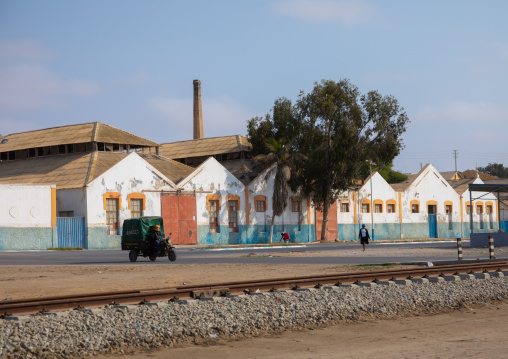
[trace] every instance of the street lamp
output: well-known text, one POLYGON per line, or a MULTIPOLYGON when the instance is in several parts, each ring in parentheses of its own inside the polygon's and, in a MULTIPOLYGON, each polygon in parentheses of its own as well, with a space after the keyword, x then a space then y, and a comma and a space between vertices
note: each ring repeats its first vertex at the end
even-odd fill
MULTIPOLYGON (((365 161, 369 164, 370 172, 370 188, 371 204, 370 208, 371 212, 371 222, 372 236, 372 240, 376 239, 375 238, 374 223, 374 216, 373 218, 374 212, 373 199, 372 170, 372 164, 376 164, 370 160, 365 161)), ((382 164, 373 169, 380 169, 378 168, 384 167, 384 164, 382 164)))

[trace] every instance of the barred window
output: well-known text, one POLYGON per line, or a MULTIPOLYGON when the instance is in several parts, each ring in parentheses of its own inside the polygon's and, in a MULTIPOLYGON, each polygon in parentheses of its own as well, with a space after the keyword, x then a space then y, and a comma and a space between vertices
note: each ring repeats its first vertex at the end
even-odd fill
POLYGON ((143 216, 142 205, 142 199, 130 199, 131 211, 131 218, 138 218, 143 216))
POLYGON ((387 212, 390 213, 395 213, 395 204, 387 204, 387 212))
POLYGON ((349 212, 349 203, 341 203, 341 212, 349 212))
POLYGON ((417 204, 412 204, 412 213, 419 213, 419 205, 417 204))
POLYGON ((452 214, 452 206, 450 205, 446 205, 445 208, 446 214, 452 214))
POLYGON ((238 211, 238 204, 236 200, 232 200, 228 201, 228 211, 229 231, 230 233, 234 233, 238 232, 238 227, 237 222, 238 214, 237 209, 238 211))
POLYGON ((114 198, 106 198, 106 220, 108 228, 108 235, 119 235, 119 223, 118 219, 119 215, 118 210, 118 199, 114 198))
POLYGON ((361 212, 364 213, 370 213, 370 204, 368 203, 362 203, 361 212))
POLYGON ((265 212, 265 204, 266 202, 264 201, 256 200, 256 205, 255 203, 256 211, 257 212, 265 212))
POLYGON ((291 203, 291 211, 294 212, 300 212, 300 208, 301 206, 300 204, 301 202, 297 200, 292 200, 291 203))
POLYGON ((487 205, 486 208, 486 213, 488 214, 492 214, 493 210, 492 212, 492 207, 491 205, 487 205))
POLYGON ((219 208, 217 200, 210 200, 209 203, 209 219, 210 233, 220 233, 220 230, 218 218, 218 208, 219 208))
POLYGON ((375 204, 375 213, 382 213, 382 204, 375 204))

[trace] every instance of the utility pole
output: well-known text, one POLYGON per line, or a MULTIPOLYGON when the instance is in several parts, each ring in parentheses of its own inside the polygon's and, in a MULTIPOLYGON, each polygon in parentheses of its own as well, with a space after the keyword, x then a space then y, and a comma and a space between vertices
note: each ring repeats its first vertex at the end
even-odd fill
POLYGON ((455 161, 455 172, 457 172, 457 164, 458 150, 453 150, 453 153, 455 161))

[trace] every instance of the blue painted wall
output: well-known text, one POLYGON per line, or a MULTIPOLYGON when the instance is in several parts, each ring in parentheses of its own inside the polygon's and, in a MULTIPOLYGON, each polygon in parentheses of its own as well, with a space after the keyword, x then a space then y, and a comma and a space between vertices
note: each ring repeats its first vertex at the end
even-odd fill
POLYGON ((0 227, 0 250, 44 250, 58 246, 57 245, 57 236, 56 227, 32 227, 28 228, 12 227, 0 227))
MULTIPOLYGON (((107 227, 95 227, 86 227, 86 237, 87 249, 121 249, 121 235, 109 236, 107 234, 107 227)), ((122 233, 121 230, 120 228, 120 233, 122 233)))
MULTIPOLYGON (((197 228, 197 243, 203 245, 217 245, 240 244, 258 244, 269 243, 270 226, 261 225, 240 225, 238 233, 229 233, 229 227, 226 225, 220 225, 220 233, 209 233, 209 225, 199 225, 197 228)), ((289 233, 291 243, 298 243, 311 242, 315 241, 315 225, 303 225, 299 226, 295 225, 274 225, 273 236, 273 242, 278 243, 280 239, 280 233, 283 231, 289 233)))
MULTIPOLYGON (((375 234, 375 240, 388 239, 396 240, 401 238, 406 239, 422 239, 429 238, 429 227, 428 223, 402 223, 402 225, 398 223, 374 223, 375 234)), ((470 230, 469 223, 452 222, 451 224, 447 223, 437 223, 437 238, 469 238, 470 234, 470 230)), ((339 240, 347 241, 358 240, 358 236, 359 224, 338 224, 338 234, 339 240)), ((474 233, 490 233, 497 232, 499 227, 497 222, 492 223, 488 222, 484 223, 483 229, 480 228, 480 224, 475 222, 474 225, 474 233)), ((370 224, 366 224, 372 238, 372 232, 370 224)))

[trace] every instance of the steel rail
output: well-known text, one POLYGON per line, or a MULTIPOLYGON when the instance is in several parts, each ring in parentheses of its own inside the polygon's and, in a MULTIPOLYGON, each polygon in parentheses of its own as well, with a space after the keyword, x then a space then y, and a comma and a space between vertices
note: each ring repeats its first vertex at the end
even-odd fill
POLYGON ((490 272, 508 270, 508 262, 489 262, 487 263, 476 263, 415 268, 361 272, 327 274, 245 281, 225 282, 207 284, 187 285, 163 288, 155 288, 128 290, 109 292, 91 293, 46 297, 4 300, 0 302, 0 315, 4 316, 11 315, 30 314, 48 311, 57 311, 88 307, 98 307, 113 304, 136 304, 145 302, 195 298, 244 293, 251 293, 258 290, 267 291, 284 290, 318 286, 373 282, 384 280, 419 278, 434 276, 439 276, 490 272))

